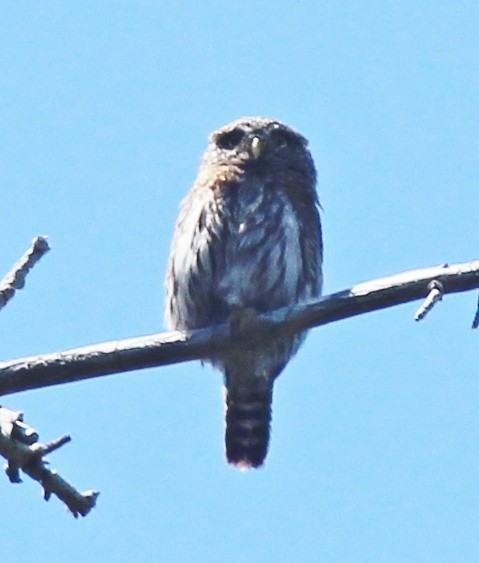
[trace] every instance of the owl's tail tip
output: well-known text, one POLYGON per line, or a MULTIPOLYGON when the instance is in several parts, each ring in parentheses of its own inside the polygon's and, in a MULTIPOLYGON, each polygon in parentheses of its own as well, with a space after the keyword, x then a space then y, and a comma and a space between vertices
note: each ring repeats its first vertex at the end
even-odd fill
POLYGON ((252 469, 257 469, 262 467, 264 463, 264 459, 261 461, 256 460, 254 461, 250 459, 246 458, 241 459, 237 460, 238 459, 232 459, 227 454, 227 460, 228 464, 242 472, 246 472, 252 469))

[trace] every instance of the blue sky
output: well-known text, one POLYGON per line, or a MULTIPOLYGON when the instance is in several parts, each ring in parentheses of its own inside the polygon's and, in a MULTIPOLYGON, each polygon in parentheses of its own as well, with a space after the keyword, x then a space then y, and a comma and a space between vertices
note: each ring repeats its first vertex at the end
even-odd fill
MULTIPOLYGON (((0 267, 5 273, 37 234, 48 235, 52 250, 29 276, 27 287, 0 315, 0 356, 3 360, 162 331, 163 281, 168 251, 178 206, 194 178, 209 131, 245 114, 280 118, 307 136, 318 168, 325 244, 325 293, 341 290, 358 282, 417 267, 477 259, 479 39, 477 32, 479 5, 473 1, 255 2, 4 2, 0 8, 0 183, 3 235, 0 267)), ((479 548, 479 335, 470 330, 477 296, 473 293, 447 297, 423 323, 414 323, 415 303, 315 329, 276 384, 271 450, 265 468, 242 475, 223 461, 223 412, 220 374, 192 363, 126 374, 4 397, 2 404, 23 411, 45 441, 69 432, 74 441, 51 457, 52 465, 80 489, 100 489, 98 507, 84 520, 74 521, 56 499, 45 505, 36 482, 14 487, 2 481, 2 558, 23 563, 75 561, 273 562, 423 562, 476 561, 479 548)))

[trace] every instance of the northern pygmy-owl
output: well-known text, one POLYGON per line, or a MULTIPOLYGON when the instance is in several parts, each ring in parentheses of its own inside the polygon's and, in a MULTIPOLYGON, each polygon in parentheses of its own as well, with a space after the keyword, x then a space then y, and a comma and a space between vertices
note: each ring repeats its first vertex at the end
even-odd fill
MULTIPOLYGON (((253 311, 260 314, 320 296, 322 281, 322 240, 317 195, 315 190, 316 172, 305 138, 279 121, 255 117, 240 119, 212 133, 196 180, 182 204, 173 239, 166 282, 167 290, 166 320, 171 329, 185 330, 202 328, 231 321, 234 316, 253 311)), ((305 333, 242 349, 210 359, 212 363, 223 372, 226 392, 226 455, 228 462, 241 468, 261 466, 267 454, 270 429, 273 382, 303 341, 305 333)))

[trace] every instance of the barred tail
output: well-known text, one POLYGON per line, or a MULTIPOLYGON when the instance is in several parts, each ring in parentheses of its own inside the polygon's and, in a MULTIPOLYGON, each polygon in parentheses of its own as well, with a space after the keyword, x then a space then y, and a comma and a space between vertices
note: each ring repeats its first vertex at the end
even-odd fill
POLYGON ((272 384, 265 388, 256 386, 252 389, 246 386, 226 388, 226 420, 225 441, 227 462, 241 469, 257 468, 262 465, 267 453, 269 441, 271 417, 272 391, 272 384))

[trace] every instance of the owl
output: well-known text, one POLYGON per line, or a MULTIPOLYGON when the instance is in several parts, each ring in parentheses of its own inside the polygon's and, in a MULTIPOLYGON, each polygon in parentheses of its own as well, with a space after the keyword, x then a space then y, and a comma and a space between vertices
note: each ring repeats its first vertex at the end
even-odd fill
MULTIPOLYGON (((166 279, 166 320, 169 328, 184 331, 228 323, 232 326, 254 316, 316 298, 320 295, 322 283, 322 239, 318 197, 315 189, 316 173, 306 138, 279 121, 257 117, 245 117, 212 132, 195 183, 182 203, 173 238, 166 279)), ((208 361, 224 374, 226 413, 225 447, 227 462, 242 469, 260 467, 265 460, 269 442, 273 388, 275 380, 304 340, 305 332, 220 353, 208 361)))

